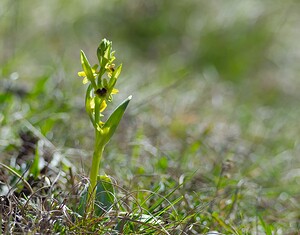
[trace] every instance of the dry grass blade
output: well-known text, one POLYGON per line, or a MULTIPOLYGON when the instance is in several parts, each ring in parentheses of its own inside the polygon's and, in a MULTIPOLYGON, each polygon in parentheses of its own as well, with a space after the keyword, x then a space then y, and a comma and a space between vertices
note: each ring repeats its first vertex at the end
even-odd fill
POLYGON ((23 176, 18 173, 8 166, 2 163, 0 163, 0 167, 1 166, 16 176, 22 181, 30 192, 32 195, 34 192, 31 186, 30 185, 23 176))

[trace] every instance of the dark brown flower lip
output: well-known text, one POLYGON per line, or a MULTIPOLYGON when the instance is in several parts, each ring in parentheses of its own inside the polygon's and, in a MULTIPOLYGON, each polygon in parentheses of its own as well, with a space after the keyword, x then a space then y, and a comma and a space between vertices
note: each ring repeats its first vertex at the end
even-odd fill
POLYGON ((105 97, 107 93, 107 89, 103 87, 104 88, 98 88, 95 92, 95 94, 99 96, 100 97, 105 97))

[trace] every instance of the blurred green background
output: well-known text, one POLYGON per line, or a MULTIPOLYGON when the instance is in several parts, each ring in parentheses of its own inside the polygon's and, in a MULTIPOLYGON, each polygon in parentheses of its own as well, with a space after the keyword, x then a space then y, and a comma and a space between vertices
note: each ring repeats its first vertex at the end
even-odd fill
MULTIPOLYGON (((26 120, 32 124, 72 161, 76 160, 80 169, 87 171, 85 162, 89 163, 89 156, 93 143, 93 131, 84 109, 84 97, 85 89, 76 73, 81 70, 80 59, 80 49, 84 50, 90 61, 96 62, 96 49, 102 37, 112 40, 117 59, 116 64, 123 63, 123 71, 117 85, 121 93, 114 98, 114 105, 132 93, 133 99, 117 134, 108 146, 109 150, 103 161, 105 171, 128 183, 148 187, 143 177, 148 174, 161 180, 169 177, 177 183, 181 176, 194 175, 193 179, 186 185, 186 192, 213 196, 210 187, 217 184, 220 172, 229 161, 228 176, 221 187, 232 186, 231 192, 223 196, 224 204, 236 186, 244 189, 239 204, 240 213, 255 214, 259 209, 271 221, 293 228, 298 226, 300 201, 299 118, 299 67, 300 48, 299 39, 300 1, 267 0, 263 1, 249 0, 208 1, 200 0, 174 1, 170 0, 94 1, 90 0, 80 1, 1 0, 0 5, 0 77, 1 86, 0 141, 1 159, 8 158, 11 146, 18 146, 18 133, 26 120)), ((222 198, 218 207, 222 211, 222 198)))

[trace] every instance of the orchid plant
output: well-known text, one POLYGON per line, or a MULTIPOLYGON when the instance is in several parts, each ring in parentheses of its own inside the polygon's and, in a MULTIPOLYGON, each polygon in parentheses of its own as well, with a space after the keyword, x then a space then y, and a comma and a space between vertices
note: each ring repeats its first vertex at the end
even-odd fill
POLYGON ((112 42, 106 39, 103 39, 100 44, 97 50, 98 64, 91 66, 84 52, 81 50, 81 62, 83 70, 77 74, 83 78, 83 84, 88 84, 85 99, 85 105, 86 111, 93 125, 95 132, 95 139, 94 150, 89 178, 89 184, 87 193, 87 197, 85 197, 85 215, 93 215, 96 210, 97 212, 96 194, 100 189, 107 190, 110 188, 112 193, 110 177, 98 175, 102 156, 105 147, 113 135, 124 113, 131 98, 131 95, 119 105, 105 121, 103 119, 103 112, 107 107, 109 103, 113 101, 113 96, 119 92, 115 87, 117 81, 122 69, 122 64, 118 66, 114 65, 115 57, 115 53, 112 49, 112 42))

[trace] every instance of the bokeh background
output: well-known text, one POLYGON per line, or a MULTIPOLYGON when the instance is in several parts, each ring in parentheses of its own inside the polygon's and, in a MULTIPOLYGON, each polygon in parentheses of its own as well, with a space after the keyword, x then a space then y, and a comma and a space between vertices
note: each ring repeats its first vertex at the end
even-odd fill
POLYGON ((286 229, 297 228, 299 221, 300 193, 299 96, 300 46, 299 41, 300 1, 258 0, 244 0, 212 1, 198 0, 176 1, 169 0, 95 1, 90 0, 80 1, 0 0, 0 77, 1 87, 0 140, 1 160, 9 158, 11 149, 20 143, 18 132, 24 128, 24 120, 28 121, 72 162, 77 162, 78 171, 87 173, 93 141, 93 131, 84 109, 84 98, 85 88, 76 73, 81 70, 79 50, 83 49, 93 65, 96 61, 96 49, 102 37, 112 40, 117 59, 116 64, 123 63, 123 70, 117 86, 121 93, 114 98, 114 107, 129 95, 133 95, 133 99, 116 135, 110 144, 103 162, 104 170, 129 187, 149 187, 156 181, 171 186, 185 177, 191 177, 183 193, 190 193, 198 204, 214 196, 214 189, 217 184, 224 189, 216 206, 219 211, 227 210, 235 188, 241 189, 238 212, 230 214, 231 218, 237 220, 242 217, 251 224, 251 216, 261 212, 270 223, 284 224, 286 229), (220 171, 225 177, 220 183, 220 171))

